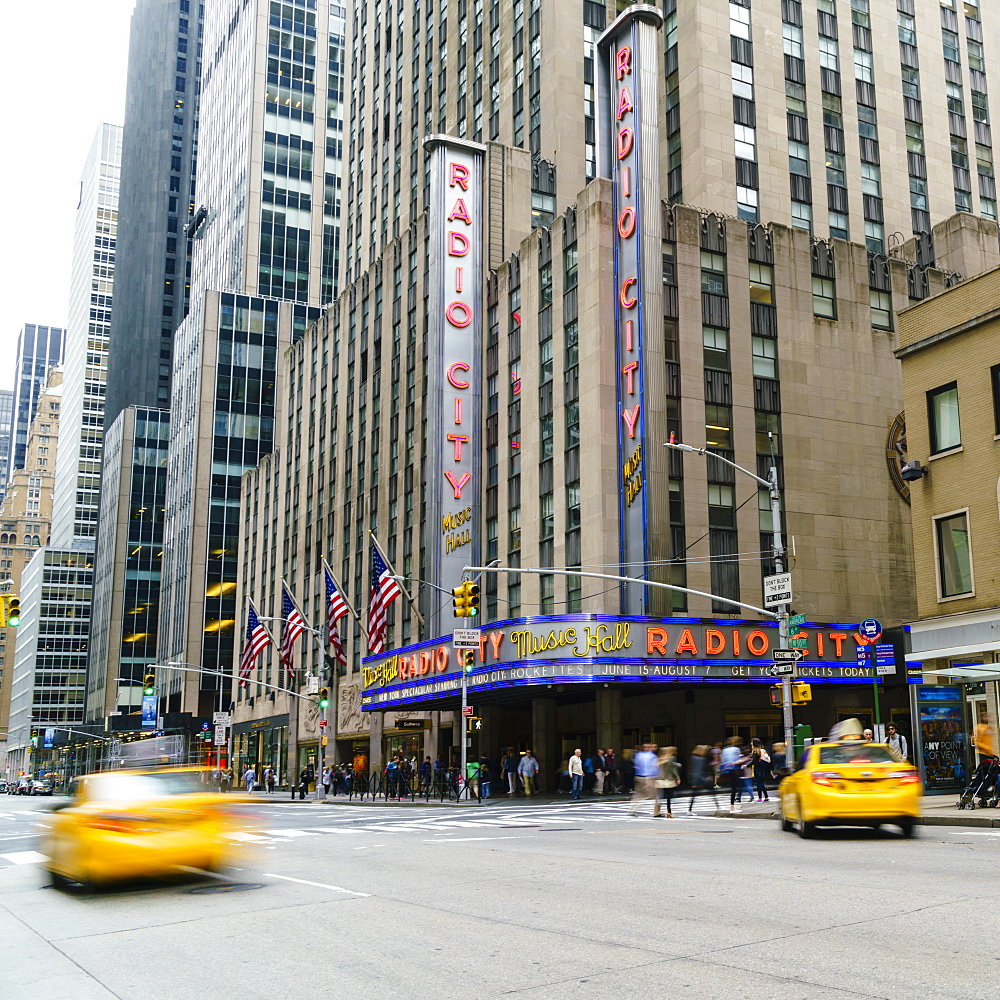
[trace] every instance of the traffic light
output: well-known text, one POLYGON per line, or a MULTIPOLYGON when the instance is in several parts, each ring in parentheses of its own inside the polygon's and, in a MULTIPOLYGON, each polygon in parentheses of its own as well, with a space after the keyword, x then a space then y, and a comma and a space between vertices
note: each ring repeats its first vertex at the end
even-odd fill
POLYGON ((811 701, 811 686, 807 683, 795 680, 792 684, 792 701, 795 705, 807 703, 811 701))
POLYGON ((483 727, 483 720, 481 717, 469 716, 466 717, 467 725, 467 733, 481 732, 483 727))
POLYGON ((143 688, 143 696, 150 696, 155 694, 155 674, 151 673, 147 673, 144 677, 143 688))
POLYGON ((318 704, 321 709, 326 709, 329 705, 329 698, 330 692, 328 687, 322 687, 319 692, 319 697, 318 704))
POLYGON ((783 702, 783 685, 779 683, 771 686, 769 690, 770 702, 772 706, 782 706, 783 702))
POLYGON ((6 624, 11 627, 17 627, 20 623, 20 603, 19 596, 15 594, 11 594, 6 596, 4 603, 6 606, 6 624))
POLYGON ((480 589, 478 585, 472 581, 466 581, 452 590, 453 598, 453 612, 455 617, 475 617, 479 614, 480 589))
POLYGON ((462 653, 462 665, 464 673, 468 674, 472 672, 474 668, 475 651, 472 649, 465 649, 462 653))

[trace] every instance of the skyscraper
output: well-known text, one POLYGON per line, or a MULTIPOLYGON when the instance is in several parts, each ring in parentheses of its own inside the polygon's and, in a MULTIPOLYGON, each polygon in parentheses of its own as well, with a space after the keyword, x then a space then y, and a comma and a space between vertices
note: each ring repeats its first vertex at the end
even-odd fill
MULTIPOLYGON (((226 0, 206 10, 195 211, 188 229, 193 239, 190 314, 176 331, 158 661, 183 661, 229 672, 238 612, 235 600, 240 478, 273 448, 275 396, 285 350, 336 294, 343 85, 344 7, 324 0, 289 3, 226 0)), ((186 674, 171 677, 165 701, 170 710, 204 714, 218 705, 219 678, 186 674)))
POLYGON ((8 475, 10 456, 10 447, 13 425, 13 398, 14 394, 12 390, 0 390, 0 485, 0 497, 6 486, 8 475))
POLYGON ((19 468, 23 468, 28 429, 34 416, 38 395, 45 382, 49 368, 62 364, 65 344, 65 332, 62 328, 31 324, 25 324, 18 337, 13 406, 13 423, 9 451, 8 474, 19 468))
POLYGON ((67 331, 62 415, 53 510, 52 543, 61 548, 81 547, 93 550, 97 527, 103 440, 105 388, 114 278, 122 127, 105 123, 98 128, 81 177, 81 193, 77 211, 70 288, 69 319, 67 331))
MULTIPOLYGON (((434 753, 459 746, 458 665, 448 642, 452 622, 441 606, 462 567, 499 559, 506 573, 483 575, 483 636, 474 671, 489 754, 505 742, 538 750, 548 771, 569 743, 696 742, 697 729, 777 739, 782 721, 762 697, 778 633, 764 610, 761 577, 775 572, 772 511, 761 483, 775 466, 783 492, 782 528, 795 539, 794 608, 801 613, 817 719, 865 709, 871 678, 848 643, 865 608, 901 625, 912 602, 907 505, 885 466, 886 439, 902 405, 894 332, 896 311, 999 259, 984 69, 999 40, 967 4, 961 26, 952 4, 820 0, 818 12, 791 0, 777 12, 719 0, 695 6, 471 0, 448 5, 368 3, 352 7, 342 290, 337 302, 291 351, 276 414, 277 451, 244 479, 239 598, 266 599, 278 576, 293 577, 308 618, 319 605, 319 556, 329 559, 356 608, 367 603, 371 529, 415 592, 431 632, 402 601, 390 610, 389 654, 367 659, 359 628, 350 637, 352 660, 340 686, 339 751, 434 753), (684 587, 673 592, 568 574, 575 569, 684 587), (424 734, 407 734, 392 712, 426 709, 424 734), (685 457, 662 446, 673 439, 706 451, 685 457), (979 157, 974 191, 969 158, 971 140, 979 157), (753 43, 782 35, 785 51, 753 43)), ((253 686, 238 698, 237 725, 280 725, 286 703, 268 705, 253 686)), ((891 699, 908 705, 902 670, 891 699)))
POLYGON ((132 14, 122 150, 114 313, 108 363, 105 421, 109 428, 121 410, 130 405, 163 408, 169 406, 173 332, 186 314, 190 256, 186 230, 192 208, 197 152, 198 86, 200 78, 202 29, 201 4, 187 0, 138 0, 132 14))

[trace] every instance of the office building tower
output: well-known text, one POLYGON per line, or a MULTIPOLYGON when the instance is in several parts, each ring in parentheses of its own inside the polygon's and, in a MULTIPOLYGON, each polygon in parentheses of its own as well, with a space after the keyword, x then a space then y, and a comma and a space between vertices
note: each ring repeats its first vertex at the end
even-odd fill
POLYGON ((0 485, 0 500, 5 489, 8 477, 13 420, 13 398, 14 394, 12 390, 0 390, 0 485))
MULTIPOLYGON (((185 662, 229 674, 240 614, 235 598, 241 476, 274 448, 274 401, 284 352, 336 295, 344 45, 344 7, 329 2, 258 3, 221 2, 206 10, 195 212, 188 229, 193 239, 190 312, 175 338, 158 660, 185 662)), ((219 677, 174 673, 162 688, 168 710, 204 715, 229 695, 219 677)))
MULTIPOLYGON (((793 600, 817 720, 868 711, 873 664, 857 661, 852 631, 870 613, 899 630, 913 606, 908 506, 885 465, 886 438, 903 405, 894 331, 899 309, 998 261, 997 228, 991 214, 988 132, 958 112, 962 93, 983 107, 985 69, 967 60, 996 50, 996 38, 967 5, 955 61, 954 10, 936 3, 789 3, 769 12, 720 1, 693 7, 488 1, 438 5, 357 3, 348 26, 352 61, 342 290, 337 302, 291 351, 276 414, 278 450, 244 480, 239 602, 266 600, 276 578, 296 573, 300 601, 320 604, 319 557, 327 557, 355 608, 368 605, 371 529, 417 597, 427 628, 402 600, 389 611, 388 653, 368 659, 360 628, 348 628, 349 663, 338 690, 338 758, 362 751, 374 766, 393 751, 435 753, 457 748, 459 667, 450 647, 446 596, 462 567, 498 559, 507 572, 482 575, 482 640, 469 681, 483 707, 482 751, 532 746, 552 771, 568 745, 693 744, 701 731, 779 739, 782 715, 765 698, 777 633, 761 584, 790 553, 774 551, 773 528, 794 541, 793 600), (983 147, 977 192, 956 160, 962 127, 983 147), (675 591, 587 578, 586 571, 679 586, 675 591), (776 527, 764 481, 775 468, 783 512, 776 527), (423 734, 396 725, 396 712, 427 711, 423 734), (883 185, 880 167, 911 178, 910 190, 883 185), (752 42, 787 29, 785 53, 752 42), (706 450, 703 457, 663 448, 671 440, 706 450), (900 53, 900 61, 873 59, 876 43, 900 53), (911 86, 916 54, 920 50, 920 103, 911 86), (788 135, 756 125, 778 119, 788 135)), ((269 704, 253 686, 237 698, 237 726, 278 725, 289 704, 269 704)), ((902 668, 886 695, 889 708, 909 704, 902 668)), ((298 732, 299 762, 320 737, 298 732)), ((273 655, 255 676, 265 680, 278 672, 273 655)))
POLYGON ((70 286, 69 321, 67 326, 61 429, 57 462, 52 534, 53 543, 63 549, 78 547, 93 550, 97 527, 103 440, 105 386, 113 294, 122 127, 105 123, 98 128, 81 177, 81 192, 77 211, 70 286))
POLYGON ((19 334, 15 370, 13 409, 13 425, 9 450, 8 475, 16 469, 24 467, 25 452, 28 430, 34 417, 37 399, 51 367, 63 364, 66 331, 62 328, 25 323, 19 334))
MULTIPOLYGON (((50 527, 54 478, 54 456, 58 437, 62 388, 62 368, 52 367, 36 403, 37 412, 30 426, 25 449, 24 468, 13 473, 0 509, 0 587, 4 593, 21 595, 24 569, 36 552, 48 543, 50 527)), ((16 628, 0 629, 0 744, 6 739, 17 634, 16 628)))
POLYGON ((197 146, 198 84, 200 79, 202 28, 201 3, 184 0, 138 0, 132 14, 122 150, 114 313, 108 363, 105 423, 109 429, 122 409, 131 405, 159 408, 169 407, 173 332, 186 314, 191 248, 185 232, 193 206, 197 146))

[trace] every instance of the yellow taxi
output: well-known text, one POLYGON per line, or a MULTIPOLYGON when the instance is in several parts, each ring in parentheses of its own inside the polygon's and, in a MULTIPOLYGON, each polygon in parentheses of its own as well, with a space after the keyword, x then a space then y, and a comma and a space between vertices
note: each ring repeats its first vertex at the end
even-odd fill
POLYGON ((887 745, 853 741, 814 743, 804 751, 798 769, 784 779, 779 786, 780 820, 782 831, 796 830, 804 838, 813 837, 817 826, 830 825, 868 826, 875 828, 882 824, 897 825, 906 837, 913 836, 915 819, 920 815, 922 784, 918 771, 907 763, 898 761, 887 745))
POLYGON ((39 850, 49 858, 45 864, 55 886, 64 888, 73 881, 92 888, 137 878, 165 876, 189 869, 217 871, 233 861, 239 839, 253 840, 246 833, 246 819, 238 812, 242 797, 217 794, 206 782, 203 768, 162 768, 154 770, 123 770, 95 773, 77 779, 67 802, 55 806, 47 820, 39 850))

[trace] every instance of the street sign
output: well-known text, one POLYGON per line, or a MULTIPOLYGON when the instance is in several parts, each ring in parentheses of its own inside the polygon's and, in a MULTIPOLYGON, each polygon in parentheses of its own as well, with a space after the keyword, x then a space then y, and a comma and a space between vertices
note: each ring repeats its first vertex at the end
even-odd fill
POLYGON ((790 603, 792 599, 792 590, 791 573, 782 573, 769 576, 763 578, 763 602, 765 608, 773 607, 790 603))
POLYGON ((478 649, 480 646, 480 630, 476 629, 457 629, 453 631, 453 646, 456 648, 465 648, 478 649))
POLYGON ((318 677, 314 675, 307 675, 306 680, 307 681, 306 690, 306 695, 314 695, 319 694, 320 686, 318 677))
POLYGON ((805 624, 807 617, 805 614, 796 614, 794 615, 790 615, 787 620, 787 624, 789 628, 794 628, 805 624))
POLYGON ((227 744, 226 726, 222 725, 215 726, 214 735, 214 746, 223 746, 227 744))
POLYGON ((772 676, 777 676, 794 675, 795 671, 795 665, 792 663, 774 663, 769 671, 772 676))
POLYGON ((328 725, 328 720, 324 719, 320 720, 319 724, 321 728, 326 728, 328 725))
POLYGON ((808 637, 799 638, 795 637, 788 640, 789 647, 796 649, 808 649, 808 637))
POLYGON ((772 649, 772 660, 776 663, 796 663, 806 655, 803 650, 794 648, 788 649, 776 649, 772 649))
POLYGON ((881 623, 873 618, 870 618, 863 621, 859 626, 859 631, 862 636, 869 639, 876 639, 883 631, 881 623))
POLYGON ((473 706, 464 706, 461 713, 465 716, 474 716, 474 710, 473 706))
POLYGON ((875 642, 862 645, 856 645, 858 666, 865 666, 874 665, 876 676, 894 675, 896 671, 895 649, 892 643, 880 643, 875 642))
POLYGON ((231 714, 227 712, 213 712, 213 724, 216 726, 227 726, 231 725, 231 714))

